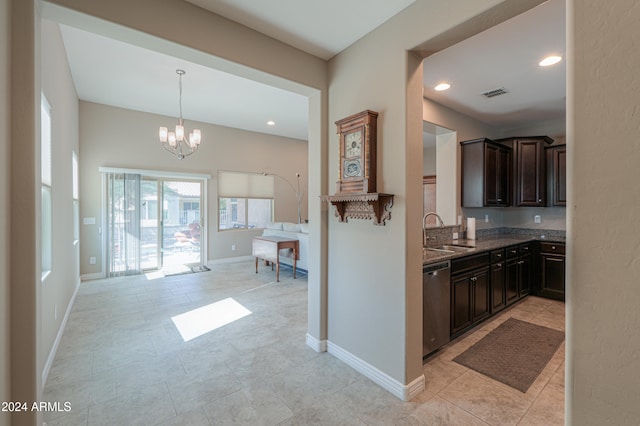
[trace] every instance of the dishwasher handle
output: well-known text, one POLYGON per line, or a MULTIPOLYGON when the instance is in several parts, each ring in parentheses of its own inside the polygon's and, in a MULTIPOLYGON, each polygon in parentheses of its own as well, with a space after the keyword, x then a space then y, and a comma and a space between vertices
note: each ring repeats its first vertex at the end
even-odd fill
POLYGON ((450 269, 450 261, 444 261, 446 262, 441 262, 433 264, 431 264, 423 266, 423 274, 427 274, 430 276, 437 276, 439 272, 437 271, 447 270, 445 269, 450 269))

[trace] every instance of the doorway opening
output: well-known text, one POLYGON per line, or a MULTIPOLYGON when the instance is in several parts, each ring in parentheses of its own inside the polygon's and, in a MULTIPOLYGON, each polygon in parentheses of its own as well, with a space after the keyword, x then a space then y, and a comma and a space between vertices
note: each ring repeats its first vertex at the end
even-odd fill
MULTIPOLYGON (((423 126, 423 215, 431 211, 436 212, 443 220, 446 225, 457 225, 457 196, 458 192, 457 153, 457 136, 456 131, 428 122, 424 121, 423 126)), ((428 218, 434 220, 436 218, 428 218)))

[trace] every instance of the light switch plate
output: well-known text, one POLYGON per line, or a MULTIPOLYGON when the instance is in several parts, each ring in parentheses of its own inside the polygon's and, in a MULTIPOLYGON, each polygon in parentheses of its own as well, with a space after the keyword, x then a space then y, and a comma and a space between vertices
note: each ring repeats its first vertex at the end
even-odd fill
POLYGON ((541 216, 539 215, 535 215, 534 218, 534 223, 539 223, 537 224, 541 223, 541 216))

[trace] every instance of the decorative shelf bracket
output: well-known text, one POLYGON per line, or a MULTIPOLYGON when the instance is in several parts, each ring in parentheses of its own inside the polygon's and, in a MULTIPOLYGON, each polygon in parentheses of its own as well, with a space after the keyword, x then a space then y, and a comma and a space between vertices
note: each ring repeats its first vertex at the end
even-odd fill
POLYGON ((373 220, 373 225, 384 226, 386 221, 391 219, 391 208, 393 204, 393 194, 375 193, 340 193, 335 195, 321 196, 322 201, 329 202, 336 207, 336 211, 335 216, 342 222, 347 222, 349 218, 373 220))

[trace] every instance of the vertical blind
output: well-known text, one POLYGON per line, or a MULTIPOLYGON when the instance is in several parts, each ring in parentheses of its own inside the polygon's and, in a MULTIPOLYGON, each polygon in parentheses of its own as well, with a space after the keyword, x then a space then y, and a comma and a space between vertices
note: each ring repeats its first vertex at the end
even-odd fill
POLYGON ((141 273, 140 258, 140 184, 141 178, 139 174, 114 173, 107 173, 108 236, 109 276, 133 275, 141 273))

